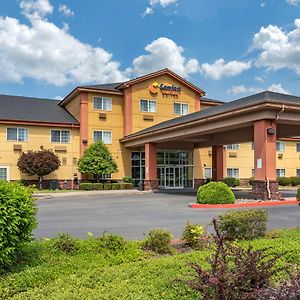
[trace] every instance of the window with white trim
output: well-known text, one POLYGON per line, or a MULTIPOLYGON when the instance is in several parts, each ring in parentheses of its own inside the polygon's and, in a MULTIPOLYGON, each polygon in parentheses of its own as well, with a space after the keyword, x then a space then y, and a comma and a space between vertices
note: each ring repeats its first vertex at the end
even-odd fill
POLYGON ((296 143, 296 152, 300 152, 300 143, 296 143))
POLYGON ((230 144, 225 147, 229 150, 238 150, 239 148, 239 144, 230 144))
POLYGON ((204 170, 204 177, 205 179, 209 179, 212 178, 212 168, 210 167, 205 167, 204 170))
POLYGON ((98 142, 101 141, 105 144, 112 144, 112 132, 110 131, 95 131, 94 130, 93 137, 94 142, 98 142))
POLYGON ((28 129, 26 128, 7 128, 7 141, 14 141, 27 142, 28 140, 28 129))
POLYGON ((100 110, 111 111, 112 109, 112 98, 104 97, 93 97, 93 106, 95 110, 100 110))
POLYGON ((285 169, 276 169, 276 176, 279 177, 285 177, 285 169))
POLYGON ((8 175, 8 167, 6 167, 0 166, 0 180, 4 180, 7 181, 9 180, 8 175))
POLYGON ((276 151, 279 152, 284 152, 285 150, 285 143, 283 142, 276 142, 276 151))
POLYGON ((155 113, 156 111, 156 101, 154 100, 141 99, 140 102, 140 111, 143 112, 148 112, 155 113))
POLYGON ((56 130, 51 130, 51 142, 54 143, 66 143, 64 144, 70 143, 70 131, 68 130, 58 130, 54 129, 56 130))
POLYGON ((300 177, 300 169, 296 169, 296 176, 299 177, 300 177))
POLYGON ((232 178, 239 178, 239 169, 237 168, 227 168, 227 177, 232 178))
POLYGON ((187 115, 189 112, 189 105, 185 103, 183 103, 175 102, 174 104, 173 102, 174 114, 183 115, 187 115))

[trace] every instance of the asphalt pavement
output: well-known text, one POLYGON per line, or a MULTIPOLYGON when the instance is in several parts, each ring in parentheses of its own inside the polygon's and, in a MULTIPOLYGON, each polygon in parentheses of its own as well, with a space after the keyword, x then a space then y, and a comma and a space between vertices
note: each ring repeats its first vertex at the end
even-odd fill
MULTIPOLYGON (((38 219, 39 223, 38 227, 34 232, 34 236, 38 238, 51 237, 55 236, 60 232, 66 232, 81 238, 86 238, 89 231, 95 235, 99 235, 105 231, 121 235, 128 239, 143 239, 145 235, 150 230, 154 228, 163 228, 171 230, 174 234, 174 238, 179 238, 185 224, 188 220, 195 223, 199 223, 205 226, 209 224, 214 217, 227 211, 226 209, 193 209, 188 207, 188 203, 195 203, 195 192, 188 192, 140 193, 90 194, 88 192, 78 195, 57 194, 53 196, 40 196, 38 200, 38 219)), ((270 219, 268 225, 269 229, 295 227, 300 226, 300 206, 296 205, 267 207, 270 219)), ((284 195, 292 197, 296 193, 293 191, 289 191, 284 195)))

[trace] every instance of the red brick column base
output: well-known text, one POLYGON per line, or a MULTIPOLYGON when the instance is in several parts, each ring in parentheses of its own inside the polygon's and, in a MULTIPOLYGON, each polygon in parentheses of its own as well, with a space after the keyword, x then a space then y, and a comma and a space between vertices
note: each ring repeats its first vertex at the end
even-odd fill
POLYGON ((278 182, 276 181, 269 181, 269 187, 270 195, 269 194, 267 187, 267 181, 265 180, 253 180, 252 188, 252 192, 253 196, 257 199, 266 200, 272 199, 273 200, 277 200, 281 199, 281 194, 279 193, 278 186, 278 182))
POLYGON ((205 184, 206 183, 206 179, 194 179, 194 188, 197 189, 201 186, 205 184))
POLYGON ((144 190, 149 191, 159 190, 159 187, 158 180, 144 180, 144 190))

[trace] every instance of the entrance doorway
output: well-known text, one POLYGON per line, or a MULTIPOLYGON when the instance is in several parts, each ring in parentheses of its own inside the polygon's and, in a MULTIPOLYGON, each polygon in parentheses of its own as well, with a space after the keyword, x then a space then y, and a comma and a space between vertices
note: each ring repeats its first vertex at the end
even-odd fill
POLYGON ((158 175, 159 185, 161 188, 165 188, 169 189, 170 188, 174 189, 179 188, 177 189, 184 188, 191 188, 193 184, 191 178, 192 178, 191 174, 190 174, 193 168, 194 167, 188 166, 161 166, 159 167, 158 168, 158 175))

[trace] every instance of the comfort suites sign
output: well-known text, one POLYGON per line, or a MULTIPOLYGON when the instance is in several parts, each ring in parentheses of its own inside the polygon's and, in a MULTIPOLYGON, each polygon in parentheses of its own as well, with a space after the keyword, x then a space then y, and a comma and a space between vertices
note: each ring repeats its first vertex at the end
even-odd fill
POLYGON ((149 90, 151 94, 157 94, 159 90, 165 95, 179 95, 181 92, 181 87, 180 87, 166 83, 161 83, 161 84, 157 82, 153 82, 153 83, 149 85, 149 90))

